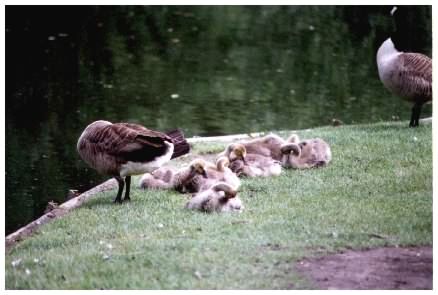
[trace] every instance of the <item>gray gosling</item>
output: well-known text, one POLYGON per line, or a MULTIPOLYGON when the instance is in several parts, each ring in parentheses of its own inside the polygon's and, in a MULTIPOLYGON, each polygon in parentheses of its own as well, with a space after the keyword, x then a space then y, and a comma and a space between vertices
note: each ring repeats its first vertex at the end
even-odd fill
POLYGON ((191 184, 191 191, 196 192, 208 189, 213 185, 219 181, 224 182, 228 184, 236 190, 240 187, 240 180, 236 174, 229 168, 229 162, 228 157, 222 156, 217 159, 215 164, 206 161, 205 169, 207 177, 196 176, 193 180, 191 184))
POLYGON ((241 199, 238 197, 237 192, 233 187, 226 183, 222 182, 218 182, 206 190, 199 192, 186 203, 185 208, 193 210, 198 210, 204 212, 210 213, 215 212, 219 213, 224 212, 242 212, 244 209, 241 199))
POLYGON ((192 182, 194 178, 200 175, 201 177, 206 178, 207 176, 206 171, 206 167, 207 163, 202 159, 199 158, 194 160, 186 167, 182 168, 176 172, 174 172, 170 168, 166 168, 170 170, 163 170, 159 171, 157 175, 152 174, 148 173, 144 174, 140 180, 139 185, 142 188, 165 189, 174 189, 181 192, 191 191, 187 188, 190 187, 192 182))
POLYGON ((254 154, 248 153, 246 148, 244 144, 238 143, 233 143, 229 145, 224 153, 229 159, 231 163, 229 168, 234 172, 240 177, 262 177, 277 176, 281 174, 282 168, 280 162, 275 160, 270 157, 259 154, 254 154))
POLYGON ((162 167, 150 173, 145 173, 141 178, 139 182, 139 187, 143 189, 174 189, 172 182, 176 171, 168 167, 162 167))
MULTIPOLYGON (((271 158, 275 160, 280 161, 282 156, 281 151, 281 145, 285 143, 285 140, 279 136, 275 134, 268 134, 268 135, 248 141, 244 142, 239 142, 245 147, 247 154, 255 154, 260 155, 271 158)), ((222 154, 223 156, 228 151, 224 151, 222 154)))
POLYGON ((282 145, 281 150, 283 154, 281 164, 282 162, 283 167, 288 168, 302 169, 325 166, 331 161, 331 150, 328 144, 323 140, 319 138, 312 139, 301 141, 298 136, 294 134, 295 135, 290 136, 286 144, 282 145))

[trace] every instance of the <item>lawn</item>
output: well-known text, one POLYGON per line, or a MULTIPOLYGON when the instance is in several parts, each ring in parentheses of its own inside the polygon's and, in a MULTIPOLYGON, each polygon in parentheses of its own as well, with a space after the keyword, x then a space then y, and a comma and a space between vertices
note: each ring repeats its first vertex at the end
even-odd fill
MULTIPOLYGON (((144 191, 137 188, 138 177, 134 178, 130 204, 114 205, 115 191, 100 193, 83 206, 64 217, 44 226, 34 235, 18 244, 6 254, 5 283, 7 289, 289 289, 313 289, 312 283, 299 276, 293 265, 303 257, 324 255, 346 249, 360 249, 383 246, 432 245, 432 124, 424 124, 417 128, 408 128, 407 121, 376 124, 318 128, 299 132, 300 138, 322 137, 332 146, 333 161, 325 168, 305 170, 284 170, 281 176, 270 178, 243 179, 239 195, 247 209, 242 214, 207 214, 184 210, 187 196, 171 191, 144 191)), ((196 143, 192 153, 206 154, 220 152, 226 143, 196 143)), ((179 166, 189 159, 175 160, 179 166)), ((288 132, 278 132, 285 138, 288 132)))

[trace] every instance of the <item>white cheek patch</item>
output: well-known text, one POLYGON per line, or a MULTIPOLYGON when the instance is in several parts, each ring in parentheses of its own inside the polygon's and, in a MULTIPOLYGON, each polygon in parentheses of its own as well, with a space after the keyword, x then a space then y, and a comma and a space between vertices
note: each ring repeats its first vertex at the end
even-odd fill
POLYGON ((168 147, 168 151, 163 155, 154 159, 153 161, 144 163, 140 162, 135 162, 129 161, 121 166, 120 172, 120 176, 123 177, 131 175, 136 175, 151 172, 159 168, 164 164, 169 161, 173 153, 174 149, 174 144, 165 142, 168 147))

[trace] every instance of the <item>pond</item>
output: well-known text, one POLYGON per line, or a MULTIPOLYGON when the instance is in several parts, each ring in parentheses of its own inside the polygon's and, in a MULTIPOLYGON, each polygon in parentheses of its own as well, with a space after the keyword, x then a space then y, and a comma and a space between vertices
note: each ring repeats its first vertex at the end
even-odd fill
MULTIPOLYGON (((164 131, 180 127, 188 137, 305 128, 329 125, 334 118, 349 124, 409 119, 411 105, 390 94, 378 79, 375 58, 376 50, 393 29, 402 48, 431 55, 431 6, 403 6, 392 19, 389 15, 390 6, 75 6, 6 6, 6 234, 10 233, 41 215, 49 201, 64 202, 70 189, 84 191, 108 178, 88 168, 76 153, 76 142, 84 127, 96 119, 139 123, 153 129, 164 131)), ((431 105, 424 108, 422 116, 432 115, 431 105)))

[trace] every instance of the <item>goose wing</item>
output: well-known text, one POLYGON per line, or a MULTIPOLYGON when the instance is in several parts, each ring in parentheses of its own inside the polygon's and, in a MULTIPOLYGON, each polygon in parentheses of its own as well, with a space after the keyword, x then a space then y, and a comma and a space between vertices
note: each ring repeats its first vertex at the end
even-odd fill
POLYGON ((171 142, 170 137, 160 132, 148 129, 140 125, 129 123, 118 123, 108 126, 107 135, 103 140, 108 153, 113 155, 124 161, 145 162, 154 160, 157 157, 162 155, 167 152, 168 147, 164 142, 171 142))
POLYGON ((422 54, 416 53, 404 53, 399 56, 400 62, 398 72, 398 77, 401 87, 401 94, 408 97, 417 98, 422 98, 426 101, 432 99, 432 60, 428 57, 422 54))

